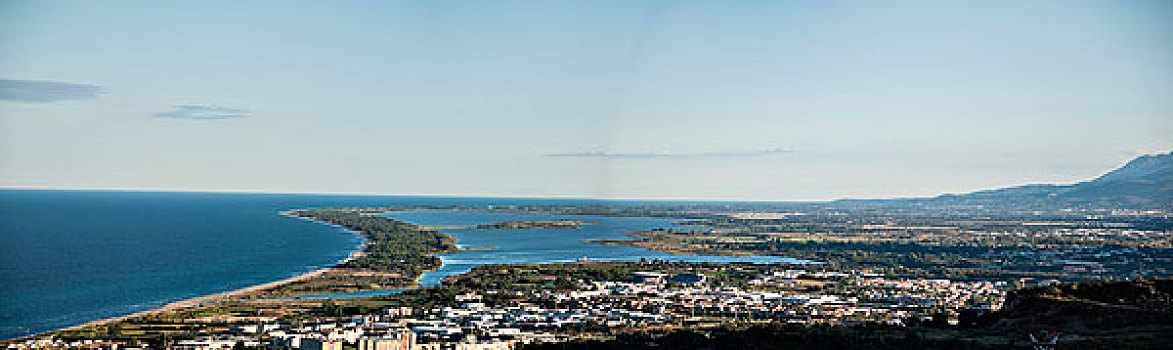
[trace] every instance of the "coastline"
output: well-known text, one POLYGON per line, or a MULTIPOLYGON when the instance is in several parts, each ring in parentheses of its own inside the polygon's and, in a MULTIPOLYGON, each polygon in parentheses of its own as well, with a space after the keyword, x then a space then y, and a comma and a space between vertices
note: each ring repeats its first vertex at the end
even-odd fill
MULTIPOLYGON (((237 289, 201 296, 194 297, 168 303, 162 306, 125 315, 104 318, 66 327, 54 329, 0 341, 1 344, 27 339, 39 338, 59 332, 70 331, 111 324, 135 318, 224 302, 239 300, 250 300, 266 291, 278 288, 286 285, 310 280, 333 273, 343 274, 352 272, 352 269, 338 267, 349 261, 357 259, 366 255, 371 244, 370 239, 361 232, 321 220, 295 215, 295 212, 312 208, 285 209, 277 213, 282 216, 336 228, 357 236, 362 240, 358 247, 344 258, 331 265, 283 279, 244 287, 237 289)), ((425 273, 438 270, 444 265, 423 270, 414 280, 411 285, 400 288, 374 289, 367 292, 390 290, 415 289, 425 287, 421 282, 425 273)), ((493 250, 497 247, 486 247, 464 248, 457 248, 434 253, 441 254, 471 250, 493 250)), ((411 225, 421 229, 420 225, 411 225)))
POLYGON ((209 304, 242 299, 255 293, 283 285, 316 277, 336 269, 332 267, 326 267, 285 279, 249 286, 234 290, 176 301, 157 308, 142 311, 126 315, 113 317, 92 321, 78 325, 57 329, 19 338, 34 338, 45 334, 63 331, 68 331, 109 324, 133 318, 165 312, 181 310, 185 308, 209 304))
MULTIPOLYGON (((353 268, 339 267, 346 262, 360 258, 375 248, 382 241, 369 241, 365 229, 350 230, 345 227, 318 220, 311 217, 294 215, 299 209, 280 211, 280 215, 313 222, 342 229, 347 232, 359 235, 362 241, 359 250, 353 251, 334 265, 306 272, 296 276, 274 281, 249 286, 233 290, 176 301, 151 309, 124 315, 95 320, 77 325, 38 333, 4 341, 4 343, 26 339, 32 339, 61 336, 61 333, 86 329, 105 333, 103 326, 129 321, 129 324, 149 323, 153 315, 166 315, 165 319, 171 318, 169 314, 174 312, 185 313, 191 310, 199 310, 205 307, 218 308, 222 305, 234 305, 238 304, 250 305, 254 302, 265 303, 281 303, 280 299, 303 299, 295 295, 286 295, 283 290, 289 290, 302 287, 297 285, 292 288, 283 286, 321 278, 328 281, 338 274, 354 273, 353 268), (145 316, 148 320, 134 320, 145 316)), ((425 274, 435 271, 448 264, 442 264, 423 270, 411 280, 413 284, 392 288, 369 289, 369 291, 405 290, 415 290, 428 287, 421 282, 425 274)), ((458 245, 441 251, 434 251, 427 253, 434 256, 454 252, 480 250, 494 250, 499 248, 494 246, 474 247, 462 247, 458 245)), ((338 292, 339 296, 330 296, 331 292, 305 294, 300 296, 319 296, 311 299, 345 298, 352 297, 340 294, 362 293, 361 292, 338 292)), ((418 229, 428 229, 424 226, 399 221, 418 229)), ((673 254, 691 254, 684 252, 669 252, 673 254)), ((456 238, 452 234, 443 234, 452 238, 456 238)), ((651 251, 657 250, 640 247, 651 251)), ((593 242, 606 245, 602 242, 593 242)))
MULTIPOLYGON (((314 209, 311 208, 281 210, 278 214, 283 216, 336 228, 351 234, 358 235, 361 241, 356 250, 349 253, 346 258, 339 260, 331 265, 286 278, 207 295, 193 297, 167 303, 161 306, 124 315, 99 319, 71 326, 44 331, 2 341, 6 343, 23 339, 32 339, 55 335, 55 333, 73 331, 112 324, 136 318, 226 302, 269 299, 265 292, 291 284, 307 281, 334 273, 345 274, 353 271, 339 266, 349 261, 360 258, 367 254, 372 243, 368 237, 360 231, 352 230, 347 227, 312 218, 296 215, 296 211, 314 209)), ((421 282, 425 274, 443 268, 443 264, 422 271, 412 280, 413 284, 395 288, 365 290, 359 292, 372 292, 386 290, 407 290, 428 287, 421 282)), ((458 246, 451 249, 432 253, 436 255, 463 251, 496 250, 496 246, 474 247, 464 247, 458 246)), ((418 229, 427 230, 431 227, 412 224, 418 229)), ((296 300, 299 295, 289 295, 296 300)), ((316 294, 307 294, 301 296, 311 296, 316 294)))
POLYGON ((347 229, 341 226, 290 214, 300 209, 291 209, 279 212, 279 215, 328 226, 343 229, 345 232, 359 236, 361 240, 358 249, 352 252, 344 259, 337 261, 331 266, 324 267, 286 278, 217 293, 185 299, 168 303, 162 306, 125 315, 103 318, 76 325, 44 331, 38 333, 0 341, 6 343, 22 339, 35 338, 58 332, 77 330, 97 326, 101 326, 122 321, 129 319, 161 313, 175 311, 190 307, 200 306, 208 304, 244 299, 257 293, 288 284, 308 280, 338 270, 336 266, 363 256, 369 243, 367 238, 359 232, 347 229))

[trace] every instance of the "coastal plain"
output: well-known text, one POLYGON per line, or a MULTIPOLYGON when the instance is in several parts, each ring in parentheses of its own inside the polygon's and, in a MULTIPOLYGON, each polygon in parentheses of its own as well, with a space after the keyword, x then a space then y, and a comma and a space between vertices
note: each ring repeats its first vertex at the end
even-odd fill
MULTIPOLYGON (((1020 288, 1097 280, 1104 272, 1123 277, 1167 274, 1170 263, 1162 232, 1120 228, 1103 222, 1137 221, 1133 212, 1081 220, 1069 213, 1015 218, 1017 214, 990 217, 986 212, 925 224, 922 217, 893 215, 870 219, 866 211, 845 215, 813 209, 805 215, 754 215, 738 211, 691 211, 683 217, 673 206, 593 207, 578 205, 535 205, 506 208, 448 207, 339 207, 292 210, 281 214, 341 228, 364 237, 363 249, 339 264, 291 279, 168 305, 157 310, 83 325, 47 334, 56 339, 111 339, 138 344, 187 341, 229 334, 247 324, 335 324, 353 315, 372 315, 389 308, 410 313, 387 320, 441 317, 451 308, 468 307, 467 297, 488 305, 555 305, 588 315, 603 310, 633 310, 618 327, 594 324, 607 318, 576 325, 573 332, 540 328, 517 336, 484 340, 512 346, 593 339, 621 341, 628 332, 667 331, 685 326, 716 331, 783 321, 809 324, 898 323, 935 334, 917 344, 978 344, 976 348, 1014 343, 1014 337, 995 335, 1007 292, 1020 288), (547 260, 476 260, 475 256, 513 256, 529 243, 551 250, 547 260), (675 301, 648 309, 647 301, 630 301, 596 310, 597 304, 653 295, 670 296, 675 301), (1123 262, 1146 258, 1144 264, 1074 263, 1087 254, 1119 256, 1123 262), (595 301, 564 304, 567 296, 601 293, 618 293, 595 301), (610 260, 605 252, 619 248, 618 256, 630 257, 631 248, 652 258, 610 260), (1055 254, 1031 257, 1029 261, 1006 259, 1046 247, 1055 254), (557 217, 590 217, 592 225, 569 225, 557 217), (500 251, 475 250, 489 237, 501 243, 500 251), (1031 234, 988 235, 1003 227, 1015 227, 1031 234), (611 237, 593 238, 586 228, 611 232, 611 237), (670 277, 681 281, 665 285, 647 282, 670 277), (719 302, 707 299, 711 293, 724 293, 719 302), (569 247, 596 247, 600 250, 565 250, 569 247), (562 243, 531 242, 542 237, 562 243), (738 317, 738 308, 754 314, 738 317), (1152 239, 1133 240, 1139 234, 1152 239), (997 261, 1003 268, 988 268, 997 261), (1040 262, 1055 267, 1040 269, 1040 262)), ((1113 342, 1113 334, 1077 328, 1084 338, 1113 342)), ((1096 304, 1097 297, 1062 298, 1096 304)), ((445 335, 434 340, 445 344, 459 340, 445 335)), ((1161 218, 1137 226, 1165 225, 1161 218)), ((904 335, 905 327, 886 331, 904 335)), ((474 308, 459 312, 493 312, 474 308)))

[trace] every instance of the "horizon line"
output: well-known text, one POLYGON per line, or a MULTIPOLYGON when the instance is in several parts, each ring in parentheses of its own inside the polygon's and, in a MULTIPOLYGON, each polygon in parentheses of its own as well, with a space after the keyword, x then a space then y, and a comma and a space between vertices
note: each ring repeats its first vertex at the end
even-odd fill
POLYGON ((512 195, 490 194, 447 194, 401 193, 396 194, 367 192, 326 192, 216 189, 181 189, 103 188, 65 188, 0 186, 0 190, 33 191, 46 191, 111 192, 166 193, 242 194, 273 195, 353 196, 374 197, 423 197, 446 198, 489 198, 522 199, 578 200, 587 201, 617 201, 636 202, 640 201, 655 202, 718 202, 722 203, 735 202, 811 204, 816 203, 829 203, 845 201, 904 200, 915 199, 928 199, 948 195, 962 195, 971 193, 1034 185, 1070 185, 1051 183, 1027 183, 955 192, 944 192, 932 195, 921 195, 861 198, 857 197, 842 197, 831 199, 760 199, 698 198, 646 197, 642 198, 620 197, 595 197, 564 195, 512 195))

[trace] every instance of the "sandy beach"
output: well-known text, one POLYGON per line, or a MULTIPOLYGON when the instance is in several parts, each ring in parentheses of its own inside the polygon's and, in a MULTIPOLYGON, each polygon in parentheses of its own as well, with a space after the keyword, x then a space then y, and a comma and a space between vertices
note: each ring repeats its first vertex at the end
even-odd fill
POLYGON ((158 308, 143 311, 127 315, 97 320, 78 325, 51 331, 46 333, 69 330, 73 330, 119 322, 131 318, 179 310, 189 307, 204 305, 210 303, 222 302, 246 298, 259 292, 286 284, 310 279, 331 272, 335 268, 323 268, 286 279, 255 285, 235 290, 209 295, 182 300, 170 303, 158 308))
MULTIPOLYGON (((250 286, 234 290, 172 302, 163 306, 126 315, 107 318, 92 321, 77 325, 44 332, 22 338, 35 338, 62 331, 83 329, 88 327, 99 326, 120 322, 129 319, 156 314, 176 311, 221 302, 252 299, 264 291, 285 285, 310 280, 330 273, 347 274, 354 274, 356 270, 336 267, 344 263, 361 257, 367 254, 367 249, 370 242, 359 232, 350 230, 345 227, 295 215, 296 209, 279 212, 279 215, 342 229, 350 233, 358 235, 363 239, 359 249, 349 254, 347 258, 338 262, 332 267, 325 267, 289 278, 250 286)), ((470 250, 485 250, 492 249, 496 247, 481 247, 483 248, 459 249, 453 251, 470 250)), ((419 286, 422 275, 416 276, 414 288, 419 286)), ((423 272, 436 271, 437 267, 423 272)))
MULTIPOLYGON (((81 329, 94 326, 99 326, 114 323, 132 318, 179 310, 190 307, 214 303, 241 299, 245 299, 262 291, 278 287, 287 284, 311 279, 338 269, 331 267, 326 267, 288 278, 246 287, 234 290, 176 301, 157 308, 142 311, 126 315, 107 318, 92 321, 77 325, 54 330, 30 336, 35 337, 45 334, 61 331, 81 329)), ((359 232, 347 230, 347 232, 358 235, 364 239, 359 250, 352 253, 345 259, 337 263, 340 264, 360 257, 366 254, 367 241, 359 232)), ((319 221, 298 216, 292 214, 295 210, 289 210, 278 213, 283 216, 309 221, 338 228, 346 228, 319 221)))

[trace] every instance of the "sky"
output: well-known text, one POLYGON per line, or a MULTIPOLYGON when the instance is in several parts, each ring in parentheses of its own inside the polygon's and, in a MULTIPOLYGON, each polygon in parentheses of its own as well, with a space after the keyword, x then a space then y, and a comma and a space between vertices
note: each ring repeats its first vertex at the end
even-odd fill
POLYGON ((0 6, 0 188, 104 189, 727 200, 814 200, 930 196, 1033 183, 1068 183, 1091 179, 1139 155, 1173 152, 1173 1, 337 1, 1 1, 0 6))

